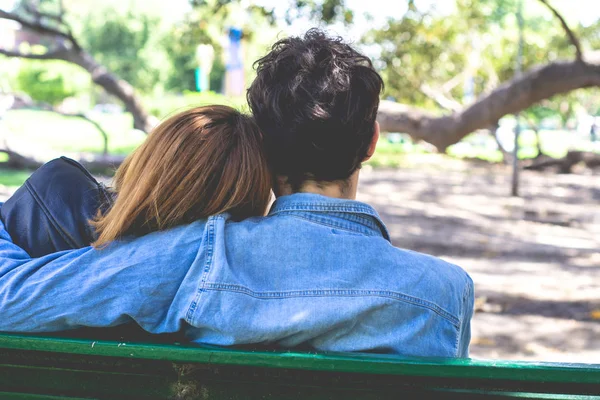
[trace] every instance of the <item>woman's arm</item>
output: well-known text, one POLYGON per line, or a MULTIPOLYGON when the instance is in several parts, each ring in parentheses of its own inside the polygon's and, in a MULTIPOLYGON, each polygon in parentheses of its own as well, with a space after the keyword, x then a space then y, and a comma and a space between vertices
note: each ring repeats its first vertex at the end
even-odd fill
POLYGON ((11 332, 49 332, 85 327, 108 327, 134 321, 147 331, 153 333, 166 333, 178 331, 195 296, 202 272, 203 235, 205 223, 200 222, 167 231, 154 233, 132 240, 115 243, 102 250, 96 250, 90 247, 51 254, 40 258, 32 258, 22 249, 15 245, 0 221, 0 331, 11 332), (195 284, 182 285, 184 279, 195 284))

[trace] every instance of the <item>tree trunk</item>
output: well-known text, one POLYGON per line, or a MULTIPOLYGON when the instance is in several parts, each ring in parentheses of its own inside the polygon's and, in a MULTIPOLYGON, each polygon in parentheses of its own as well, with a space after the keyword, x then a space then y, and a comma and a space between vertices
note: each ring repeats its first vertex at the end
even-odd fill
POLYGON ((543 152, 541 145, 540 129, 536 126, 532 126, 532 128, 535 134, 536 140, 536 148, 538 153, 537 154, 535 158, 539 158, 545 155, 543 152))
POLYGON ((512 158, 512 154, 508 151, 506 149, 503 145, 499 137, 499 121, 496 121, 492 126, 488 128, 488 132, 494 139, 498 149, 502 155, 502 162, 507 165, 511 162, 512 158))
POLYGON ((596 168, 600 167, 600 154, 583 151, 569 151, 565 157, 557 159, 547 156, 543 156, 534 160, 531 164, 524 167, 524 169, 529 170, 541 171, 549 168, 553 168, 557 169, 557 172, 566 174, 571 173, 574 166, 580 163, 583 164, 589 168, 596 168))
POLYGON ((378 118, 382 131, 406 133, 416 140, 422 140, 432 144, 442 151, 459 141, 470 133, 480 129, 487 129, 504 116, 521 111, 541 100, 577 89, 600 86, 600 63, 591 63, 580 61, 556 62, 535 68, 500 86, 465 109, 445 116, 437 116, 431 113, 408 106, 388 101, 381 101, 378 118))
MULTIPOLYGON (((80 163, 92 173, 106 175, 112 175, 119 166, 124 161, 125 157, 121 155, 117 155, 113 156, 109 155, 102 155, 100 156, 96 156, 81 158, 77 160, 80 163)), ((4 162, 0 162, 0 167, 20 170, 24 169, 29 170, 35 170, 42 166, 47 160, 42 160, 32 157, 23 155, 8 149, 0 149, 0 153, 8 154, 8 160, 4 162)))
POLYGON ((90 73, 94 83, 100 86, 109 93, 117 97, 124 103, 126 110, 132 114, 134 122, 134 128, 148 132, 156 125, 156 118, 150 115, 144 108, 141 100, 135 92, 135 89, 127 82, 119 78, 97 62, 94 59, 90 54, 82 50, 67 53, 64 60, 73 63, 83 68, 90 73))

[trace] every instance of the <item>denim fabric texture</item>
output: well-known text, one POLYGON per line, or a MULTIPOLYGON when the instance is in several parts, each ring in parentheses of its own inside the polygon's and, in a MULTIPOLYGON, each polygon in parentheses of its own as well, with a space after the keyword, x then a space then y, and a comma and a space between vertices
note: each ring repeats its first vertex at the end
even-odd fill
POLYGON ((87 327, 108 327, 133 322, 152 333, 182 332, 193 342, 224 346, 253 344, 287 347, 300 347, 323 351, 371 351, 413 356, 467 357, 473 304, 473 284, 468 274, 459 267, 434 257, 393 247, 386 228, 373 208, 358 201, 334 199, 314 194, 295 194, 278 198, 268 216, 235 222, 223 214, 170 230, 118 241, 101 250, 86 248, 64 251, 33 259, 22 249, 15 245, 2 224, 0 231, 0 332, 48 332, 87 327))

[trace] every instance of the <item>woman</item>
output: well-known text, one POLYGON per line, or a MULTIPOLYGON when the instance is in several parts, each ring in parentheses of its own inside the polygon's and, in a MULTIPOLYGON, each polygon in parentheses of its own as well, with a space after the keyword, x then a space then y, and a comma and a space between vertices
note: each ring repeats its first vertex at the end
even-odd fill
POLYGON ((156 127, 143 144, 128 157, 116 172, 114 191, 107 191, 78 163, 65 158, 52 161, 36 171, 18 191, 0 208, 0 216, 13 241, 32 256, 37 257, 58 251, 91 245, 100 249, 125 236, 141 236, 154 231, 163 230, 221 213, 229 213, 235 219, 264 215, 270 198, 271 179, 263 152, 261 134, 252 119, 227 106, 206 106, 185 111, 171 117, 156 127))

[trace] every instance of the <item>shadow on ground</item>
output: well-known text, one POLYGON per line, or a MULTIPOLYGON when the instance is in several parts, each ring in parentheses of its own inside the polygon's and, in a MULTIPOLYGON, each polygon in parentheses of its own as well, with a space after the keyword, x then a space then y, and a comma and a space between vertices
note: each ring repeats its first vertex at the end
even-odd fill
POLYGON ((438 165, 433 168, 402 170, 366 170, 362 172, 359 199, 374 205, 389 228, 393 243, 397 246, 436 255, 461 266, 469 272, 476 284, 477 310, 473 320, 472 357, 486 358, 554 360, 600 363, 600 283, 600 177, 589 170, 587 175, 559 175, 548 173, 524 172, 521 177, 521 198, 510 198, 510 171, 503 166, 479 166, 465 163, 458 167, 454 161, 451 166, 438 165))

